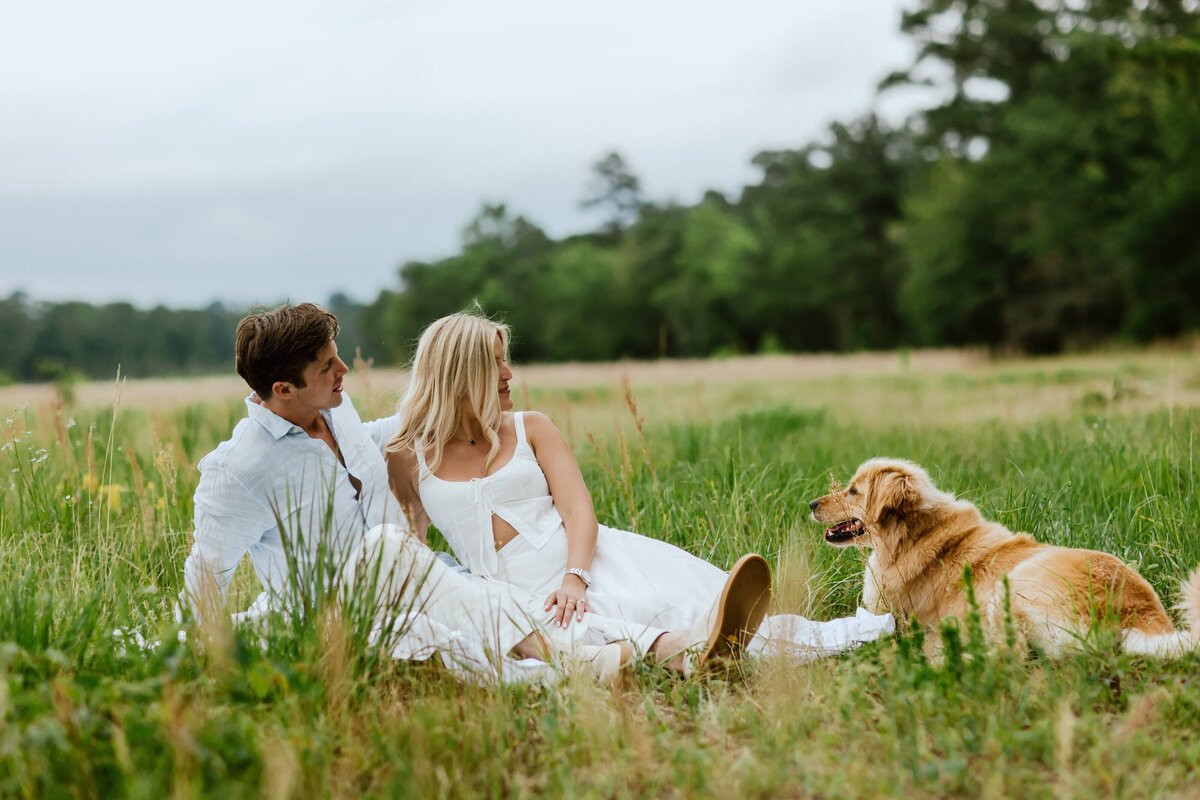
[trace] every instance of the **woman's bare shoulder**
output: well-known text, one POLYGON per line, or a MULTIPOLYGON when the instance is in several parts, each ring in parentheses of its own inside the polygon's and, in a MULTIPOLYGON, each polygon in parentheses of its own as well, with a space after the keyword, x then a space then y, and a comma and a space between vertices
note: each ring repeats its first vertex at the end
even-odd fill
POLYGON ((538 443, 550 444, 564 441, 564 436, 551 419, 546 414, 536 411, 528 411, 523 414, 523 419, 528 439, 536 450, 538 443))
POLYGON ((525 427, 528 431, 532 432, 536 430, 558 430, 551 418, 541 411, 524 411, 522 416, 525 427))

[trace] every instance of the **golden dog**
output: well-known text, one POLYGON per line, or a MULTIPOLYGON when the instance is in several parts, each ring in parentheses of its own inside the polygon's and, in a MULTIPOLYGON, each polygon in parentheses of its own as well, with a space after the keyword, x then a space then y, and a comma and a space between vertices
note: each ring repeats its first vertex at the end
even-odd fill
POLYGON ((1124 651, 1169 657, 1200 648, 1200 639, 1193 632, 1200 631, 1200 567, 1183 584, 1181 605, 1188 630, 1177 630, 1152 587, 1132 568, 1108 553, 1048 545, 984 519, 976 507, 936 488, 922 467, 903 460, 875 459, 862 464, 846 487, 811 502, 813 519, 830 525, 824 536, 829 545, 872 548, 864 574, 864 605, 873 612, 891 611, 901 618, 914 617, 922 626, 935 627, 947 616, 964 620, 969 610, 963 578, 965 566, 970 566, 976 599, 989 637, 1001 637, 1005 618, 1005 577, 1011 617, 1024 642, 1053 657, 1078 644, 1094 625, 1110 625, 1119 631, 1124 651))

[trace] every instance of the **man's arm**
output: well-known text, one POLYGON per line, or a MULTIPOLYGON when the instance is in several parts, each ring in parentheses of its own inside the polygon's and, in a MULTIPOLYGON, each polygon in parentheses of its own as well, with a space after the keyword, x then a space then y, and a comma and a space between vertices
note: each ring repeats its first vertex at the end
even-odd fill
POLYGON ((362 423, 370 437, 383 453, 388 441, 398 432, 401 422, 401 416, 398 411, 393 415, 368 422, 362 423))
POLYGON ((213 619, 224 608, 228 585, 237 566, 250 547, 259 542, 264 532, 275 527, 276 523, 267 506, 250 495, 240 481, 222 469, 214 468, 203 472, 195 496, 195 521, 194 544, 184 566, 184 587, 180 595, 180 605, 190 607, 195 617, 213 619))

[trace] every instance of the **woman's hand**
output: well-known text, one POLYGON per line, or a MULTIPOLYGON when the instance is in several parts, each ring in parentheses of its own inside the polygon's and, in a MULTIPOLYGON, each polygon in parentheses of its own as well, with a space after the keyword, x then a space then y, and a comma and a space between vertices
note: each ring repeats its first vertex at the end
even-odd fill
POLYGON ((569 574, 564 577, 561 587, 548 596, 544 608, 548 611, 554 608, 555 614, 553 623, 562 628, 568 628, 573 615, 576 621, 581 621, 587 609, 586 586, 578 576, 569 574))

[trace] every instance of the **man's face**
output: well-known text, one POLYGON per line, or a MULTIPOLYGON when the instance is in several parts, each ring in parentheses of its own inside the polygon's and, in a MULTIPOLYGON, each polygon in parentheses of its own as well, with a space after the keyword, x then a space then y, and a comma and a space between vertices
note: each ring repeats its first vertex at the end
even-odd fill
POLYGON ((348 367, 338 356, 336 343, 332 340, 319 351, 316 359, 307 366, 302 374, 305 387, 293 387, 294 399, 304 406, 319 410, 335 408, 342 403, 342 380, 348 372, 348 367))

